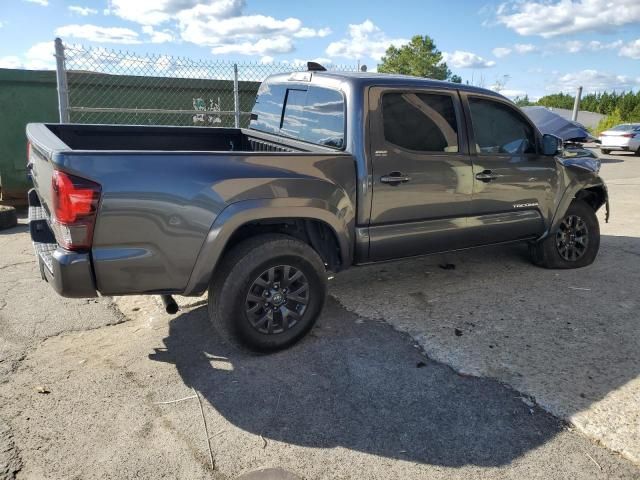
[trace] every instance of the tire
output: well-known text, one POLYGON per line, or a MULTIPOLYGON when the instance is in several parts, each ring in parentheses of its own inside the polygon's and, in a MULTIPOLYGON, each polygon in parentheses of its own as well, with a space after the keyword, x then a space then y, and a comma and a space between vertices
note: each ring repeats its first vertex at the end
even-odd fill
POLYGON ((272 352, 286 348, 297 342, 311 330, 323 308, 327 292, 327 276, 323 260, 310 246, 290 236, 278 234, 269 234, 255 237, 242 242, 225 255, 210 284, 208 306, 209 318, 218 334, 227 342, 238 347, 258 352, 272 352))
POLYGON ((607 155, 612 151, 608 149, 600 149, 601 153, 607 155))
POLYGON ((0 230, 12 228, 17 225, 17 217, 15 208, 7 206, 0 205, 0 230))
POLYGON ((640 156, 640 147, 634 152, 635 156, 640 156))
POLYGON ((600 240, 599 222, 592 207, 583 201, 574 201, 567 210, 558 230, 541 241, 530 245, 530 251, 533 263, 544 268, 563 269, 581 268, 590 265, 595 259, 599 250, 600 240))

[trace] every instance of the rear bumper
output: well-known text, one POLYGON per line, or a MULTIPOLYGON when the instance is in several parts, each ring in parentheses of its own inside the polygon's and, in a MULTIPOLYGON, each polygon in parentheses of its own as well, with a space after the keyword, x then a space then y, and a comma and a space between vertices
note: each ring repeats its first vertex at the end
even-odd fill
POLYGON ((623 146, 609 145, 600 145, 600 150, 612 150, 629 151, 630 147, 627 145, 623 146))
POLYGON ((98 296, 95 286, 94 276, 92 269, 90 253, 83 253, 68 251, 57 245, 47 222, 45 212, 41 205, 34 189, 29 192, 29 224, 32 241, 42 276, 54 289, 60 296, 75 298, 89 298, 98 296))

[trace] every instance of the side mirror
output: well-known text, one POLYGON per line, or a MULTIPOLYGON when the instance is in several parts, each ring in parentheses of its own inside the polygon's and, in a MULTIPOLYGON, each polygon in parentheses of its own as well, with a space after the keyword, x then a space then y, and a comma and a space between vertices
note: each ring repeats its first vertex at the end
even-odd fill
POLYGON ((544 134, 542 138, 542 155, 551 156, 558 154, 562 150, 563 144, 562 139, 554 135, 548 134, 544 134))

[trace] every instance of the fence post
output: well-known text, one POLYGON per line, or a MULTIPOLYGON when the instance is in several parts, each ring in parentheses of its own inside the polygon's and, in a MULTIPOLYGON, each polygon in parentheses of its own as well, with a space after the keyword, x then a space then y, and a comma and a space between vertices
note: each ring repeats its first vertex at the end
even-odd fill
POLYGON ((56 69, 56 77, 59 113, 59 117, 60 123, 70 123, 68 89, 67 83, 64 51, 64 47, 61 38, 56 38, 54 43, 55 45, 56 69))
POLYGON ((235 127, 238 128, 240 127, 240 111, 239 94, 238 71, 238 65, 234 63, 234 84, 233 88, 234 98, 235 127))

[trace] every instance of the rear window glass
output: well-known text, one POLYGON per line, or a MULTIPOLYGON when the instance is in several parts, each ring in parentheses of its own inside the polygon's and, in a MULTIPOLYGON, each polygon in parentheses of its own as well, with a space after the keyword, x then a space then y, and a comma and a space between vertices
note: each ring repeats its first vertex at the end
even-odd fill
POLYGON ((624 124, 613 127, 611 130, 614 131, 633 131, 640 130, 640 126, 636 125, 628 124, 624 124))
POLYGON ((250 128, 269 133, 279 133, 282 114, 282 108, 286 91, 285 86, 279 85, 275 85, 263 84, 259 89, 250 124, 250 128))
POLYGON ((453 101, 450 95, 427 94, 407 92, 385 93, 382 98, 382 105, 385 140, 399 147, 415 151, 453 153, 458 152, 458 138, 457 125, 453 101))
POLYGON ((343 96, 340 92, 324 88, 310 86, 306 89, 296 88, 289 88, 285 85, 268 85, 262 88, 259 92, 253 112, 250 128, 270 133, 274 133, 312 143, 341 149, 344 145, 345 125, 345 109, 343 96))
POLYGON ((282 117, 282 124, 280 128, 280 134, 295 138, 299 138, 306 127, 306 120, 304 116, 304 110, 307 94, 307 90, 302 90, 288 89, 285 101, 284 115, 282 117))

